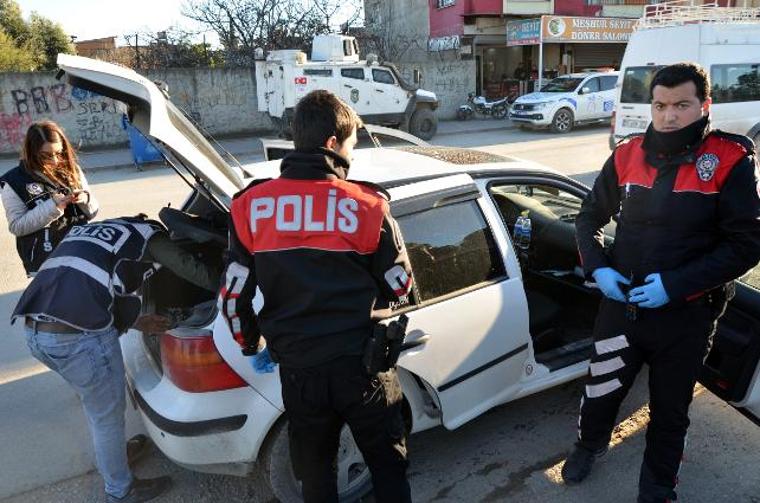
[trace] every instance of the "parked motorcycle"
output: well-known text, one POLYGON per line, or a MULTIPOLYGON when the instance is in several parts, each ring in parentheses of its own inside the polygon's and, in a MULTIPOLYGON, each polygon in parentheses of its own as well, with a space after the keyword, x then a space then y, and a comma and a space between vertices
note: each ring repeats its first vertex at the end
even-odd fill
POLYGON ((485 97, 481 96, 476 97, 473 93, 469 93, 467 103, 459 107, 457 111, 457 118, 460 120, 466 120, 472 118, 474 114, 485 116, 492 116, 498 119, 502 119, 506 118, 510 105, 509 97, 505 97, 495 101, 488 102, 485 97))

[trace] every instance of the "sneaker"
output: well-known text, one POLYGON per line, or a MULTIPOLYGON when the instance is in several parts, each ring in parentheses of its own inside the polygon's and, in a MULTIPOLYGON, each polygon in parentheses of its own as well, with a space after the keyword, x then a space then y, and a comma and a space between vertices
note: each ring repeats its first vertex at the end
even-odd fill
POLYGON ((106 494, 106 503, 139 503, 148 501, 166 492, 171 486, 172 482, 170 477, 166 476, 150 479, 140 479, 134 478, 129 490, 126 495, 121 498, 106 494))
POLYGON ((150 451, 150 441, 144 434, 139 434, 127 440, 126 449, 128 465, 133 468, 137 462, 145 456, 150 451))
POLYGON ((602 456, 607 452, 607 448, 605 447, 597 451, 592 451, 576 444, 575 449, 566 460, 561 472, 564 481, 567 485, 571 485, 580 483, 590 474, 594 461, 598 458, 602 456))

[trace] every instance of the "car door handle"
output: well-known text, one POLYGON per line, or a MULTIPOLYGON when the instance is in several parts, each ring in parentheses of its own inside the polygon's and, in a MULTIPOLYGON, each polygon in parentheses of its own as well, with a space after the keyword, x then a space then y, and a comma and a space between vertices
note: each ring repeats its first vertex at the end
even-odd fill
POLYGON ((385 92, 381 89, 375 89, 375 91, 380 93, 384 93, 385 92))
POLYGON ((352 88, 354 87, 348 84, 344 84, 344 87, 348 88, 352 88))
POLYGON ((635 107, 629 106, 621 106, 622 109, 627 110, 631 110, 635 107))

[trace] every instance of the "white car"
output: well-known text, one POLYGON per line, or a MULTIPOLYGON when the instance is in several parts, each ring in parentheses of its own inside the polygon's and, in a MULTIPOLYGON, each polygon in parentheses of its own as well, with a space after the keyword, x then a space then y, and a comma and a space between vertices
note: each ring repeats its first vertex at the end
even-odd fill
MULTIPOLYGON (((392 195, 391 208, 400 225, 408 249, 415 282, 411 304, 403 308, 409 319, 407 341, 419 344, 402 354, 397 368, 405 399, 405 417, 411 433, 441 426, 453 430, 494 407, 586 375, 592 345, 591 332, 601 293, 578 272, 574 219, 588 188, 561 174, 532 163, 465 149, 434 147, 416 141, 416 145, 356 150, 350 176, 382 184, 392 195), (529 210, 533 228, 528 263, 520 264, 510 239, 512 225, 523 210, 529 210)), ((143 291, 145 312, 171 313, 181 320, 179 327, 157 336, 130 331, 121 338, 131 394, 153 441, 169 459, 192 470, 244 476, 263 467, 278 500, 300 501, 299 484, 291 472, 279 374, 255 374, 216 311, 213 295, 191 286, 165 269, 150 278, 143 291)), ((152 82, 125 68, 74 56, 59 56, 60 73, 69 83, 128 103, 133 124, 155 140, 177 172, 188 174, 192 192, 181 210, 163 210, 161 215, 177 240, 209 261, 221 262, 226 243, 227 214, 232 194, 255 178, 278 176, 278 161, 268 161, 235 169, 225 163, 203 137, 152 82)), ((760 292, 740 283, 736 299, 724 317, 701 382, 753 419, 760 417, 760 386, 758 382, 760 351, 760 292)), ((342 436, 338 467, 339 490, 342 500, 351 501, 371 490, 370 474, 347 428, 342 436)), ((276 145, 281 154, 287 143, 276 145)))
POLYGON ((555 133, 567 133, 577 124, 607 121, 611 119, 615 106, 615 86, 618 76, 618 72, 595 72, 593 73, 577 73, 561 76, 551 80, 541 88, 540 92, 534 92, 518 97, 511 107, 509 117, 512 121, 521 125, 540 127, 548 127, 555 133))

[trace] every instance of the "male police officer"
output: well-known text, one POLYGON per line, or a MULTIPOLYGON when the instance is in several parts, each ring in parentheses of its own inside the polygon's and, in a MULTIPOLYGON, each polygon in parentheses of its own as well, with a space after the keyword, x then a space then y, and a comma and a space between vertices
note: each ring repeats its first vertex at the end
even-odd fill
POLYGON ((561 473, 567 484, 578 483, 589 474, 594 459, 606 452, 620 403, 626 395, 643 363, 649 364, 650 420, 639 485, 639 502, 661 502, 673 499, 689 419, 688 410, 694 387, 718 317, 722 314, 733 281, 760 261, 760 208, 753 142, 745 137, 723 133, 709 128, 710 86, 706 72, 696 64, 682 63, 662 68, 650 83, 652 122, 646 133, 620 145, 604 165, 576 220, 578 245, 586 274, 591 274, 604 295, 594 331, 594 346, 589 379, 582 397, 578 440, 561 473), (604 250, 602 228, 617 213, 618 217, 615 243, 608 254, 604 250))
POLYGON ((360 120, 351 108, 328 91, 313 91, 297 104, 292 125, 295 150, 283 158, 279 179, 257 181, 235 197, 231 208, 230 259, 219 304, 238 343, 258 371, 271 371, 274 365, 268 355, 280 366, 283 399, 288 419, 291 457, 295 474, 301 481, 305 502, 337 502, 336 459, 342 425, 347 422, 370 470, 378 502, 410 502, 410 489, 405 475, 407 466, 401 389, 394 369, 367 376, 361 365, 363 349, 376 319, 392 300, 404 302, 412 286, 406 252, 383 190, 369 184, 346 181, 360 120), (265 302, 257 316, 251 302, 257 285, 265 302), (259 347, 260 333, 267 339, 266 350, 259 347))
POLYGON ((209 268, 171 243, 162 225, 139 216, 101 221, 73 227, 46 261, 22 295, 12 317, 25 319, 27 344, 35 357, 66 380, 80 396, 93 440, 97 466, 105 481, 106 500, 110 503, 135 503, 149 500, 166 491, 172 481, 167 477, 141 480, 133 477, 128 465, 128 453, 124 443, 125 373, 118 336, 131 326, 149 333, 165 331, 169 321, 158 315, 139 316, 141 305, 140 298, 133 294, 162 264, 190 282, 215 291, 218 286, 218 273, 215 279, 209 268))

